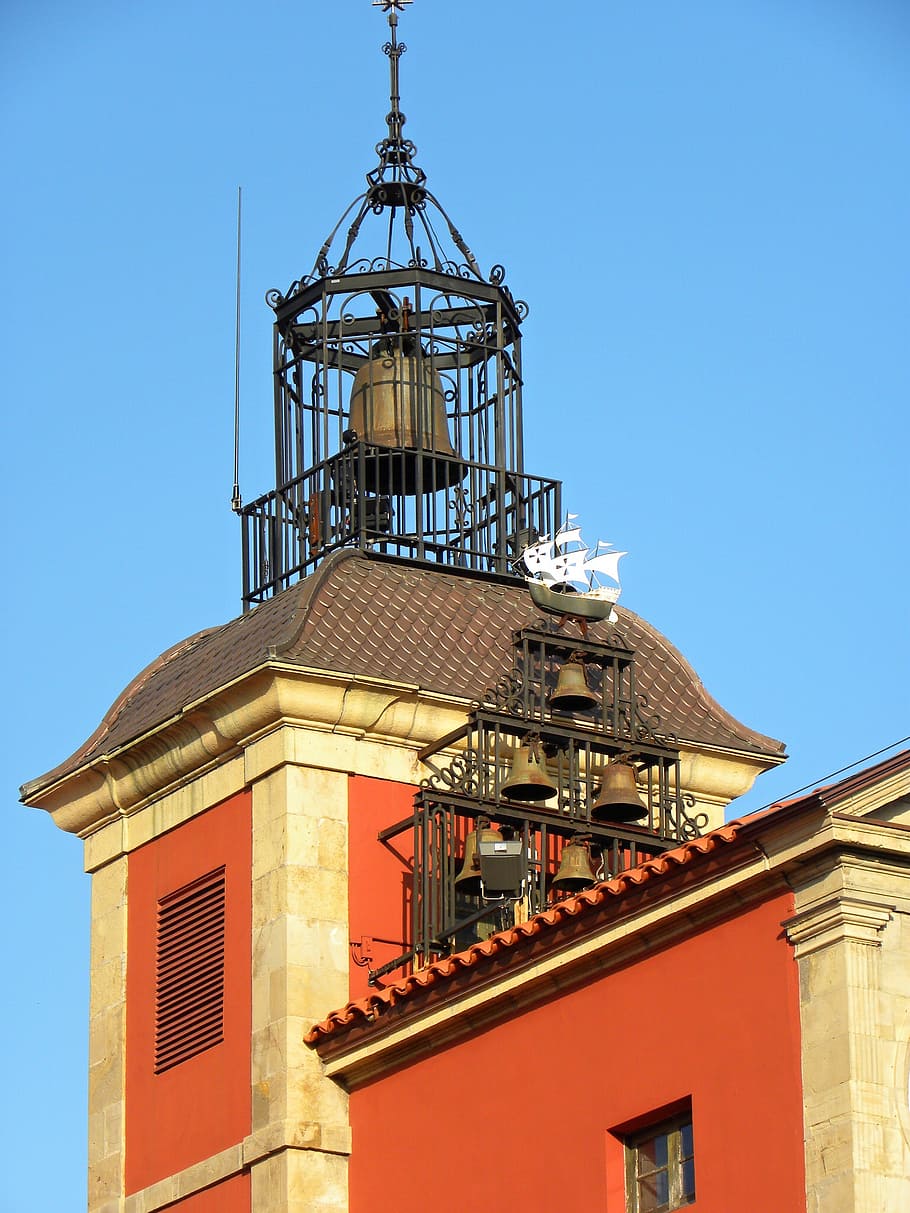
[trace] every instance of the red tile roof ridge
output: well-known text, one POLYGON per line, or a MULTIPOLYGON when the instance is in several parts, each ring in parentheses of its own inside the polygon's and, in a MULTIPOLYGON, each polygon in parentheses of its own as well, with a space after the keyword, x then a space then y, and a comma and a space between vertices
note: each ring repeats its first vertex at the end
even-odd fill
POLYGON ((839 780, 835 780, 832 776, 824 777, 829 781, 818 784, 774 802, 749 814, 742 824, 757 823, 772 815, 805 810, 811 805, 826 809, 835 816, 844 816, 837 812, 836 806, 844 800, 884 778, 910 768, 910 749, 903 749, 868 767, 864 766, 839 780))
POLYGON ((564 900, 535 915, 526 922, 496 933, 488 939, 474 944, 463 951, 435 962, 392 985, 349 1003, 313 1026, 304 1038, 306 1044, 314 1048, 325 1040, 341 1035, 355 1027, 374 1023, 386 1012, 420 991, 476 966, 539 936, 543 932, 580 918, 605 904, 609 897, 620 897, 632 889, 685 867, 698 857, 710 855, 721 846, 734 842, 738 838, 742 821, 733 821, 698 838, 684 842, 677 847, 564 900))

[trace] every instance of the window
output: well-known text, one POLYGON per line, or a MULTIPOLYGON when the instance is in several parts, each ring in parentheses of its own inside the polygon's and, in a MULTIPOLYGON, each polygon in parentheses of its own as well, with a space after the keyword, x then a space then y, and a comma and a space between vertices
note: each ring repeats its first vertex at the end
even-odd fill
POLYGON ((159 900, 157 910, 155 1039, 155 1072, 160 1073, 220 1043, 224 1033, 225 879, 225 869, 221 867, 159 900))
POLYGON ((664 1213, 692 1204, 695 1199, 695 1167, 691 1108, 682 1114, 655 1126, 650 1126, 628 1138, 626 1142, 627 1206, 630 1213, 664 1213))

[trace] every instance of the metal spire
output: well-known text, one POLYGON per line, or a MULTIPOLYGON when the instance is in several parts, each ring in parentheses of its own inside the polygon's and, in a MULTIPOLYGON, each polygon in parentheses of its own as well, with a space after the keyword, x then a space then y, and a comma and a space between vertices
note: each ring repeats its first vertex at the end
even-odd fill
POLYGON ((381 7, 387 15, 392 39, 383 46, 383 51, 390 59, 390 111, 387 117, 390 143, 401 145, 401 128, 406 120, 400 109, 399 60, 408 47, 403 43, 399 43, 397 39, 398 11, 404 12, 404 4, 410 4, 413 0, 373 0, 373 7, 381 7))
POLYGON ((409 161, 412 148, 405 148, 402 132, 405 120, 401 107, 402 99, 398 75, 398 62, 408 48, 404 43, 398 41, 398 12, 404 12, 404 4, 411 4, 411 0, 371 0, 374 8, 380 8, 388 15, 388 27, 393 36, 381 49, 388 57, 389 81, 389 110, 386 120, 388 127, 388 146, 400 153, 404 152, 409 161))
MULTIPOLYGON (((400 107, 399 59, 408 47, 397 38, 398 16, 412 0, 372 0, 372 4, 386 14, 391 37, 382 48, 390 63, 390 110, 386 117, 387 133, 374 147, 380 163, 366 174, 367 190, 350 204, 327 237, 317 255, 311 274, 292 285, 291 293, 311 278, 348 272, 364 219, 370 214, 387 216, 388 224, 385 241, 384 266, 431 265, 435 270, 460 276, 463 268, 469 276, 485 281, 470 249, 442 206, 427 187, 427 176, 415 161, 417 146, 402 133, 406 118, 400 107), (435 225, 440 218, 461 261, 446 248, 435 225), (332 263, 329 258, 336 238, 347 222, 346 240, 332 263), (393 246, 398 243, 398 256, 393 255, 393 246)), ((503 270, 496 266, 497 282, 501 282, 503 270)), ((375 255, 367 260, 375 267, 379 262, 375 255)), ((287 297, 277 293, 275 299, 287 297)))

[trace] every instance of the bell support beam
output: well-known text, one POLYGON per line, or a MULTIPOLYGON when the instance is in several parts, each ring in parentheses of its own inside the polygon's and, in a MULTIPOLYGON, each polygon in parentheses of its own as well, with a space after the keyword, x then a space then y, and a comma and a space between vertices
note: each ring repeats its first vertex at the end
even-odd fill
MULTIPOLYGON (((606 845, 618 842, 649 852, 659 853, 679 846, 679 840, 662 838, 647 829, 631 827, 623 823, 600 823, 579 815, 572 815, 529 803, 502 801, 481 801, 455 793, 421 791, 414 800, 426 807, 435 806, 454 811, 460 817, 473 820, 484 816, 500 824, 522 825, 528 824, 567 839, 579 833, 589 834, 596 843, 606 845)), ((388 840, 390 830, 400 833, 413 826, 415 818, 409 817, 376 835, 381 841, 388 840)))
POLYGON ((473 300, 501 306, 509 322, 517 329, 522 322, 519 307, 509 292, 500 285, 472 279, 463 279, 425 268, 410 268, 357 272, 316 280, 286 296, 270 292, 268 297, 275 314, 276 323, 281 330, 294 321, 299 313, 313 307, 325 296, 385 290, 393 290, 402 293, 409 288, 420 287, 443 294, 468 296, 473 300))
MULTIPOLYGON (((299 341, 311 340, 317 331, 327 340, 335 341, 375 336, 381 332, 375 311, 372 315, 347 318, 343 324, 339 321, 329 319, 322 323, 315 321, 290 323, 282 330, 286 336, 299 341)), ((480 316, 490 325, 496 322, 496 304, 474 307, 467 306, 436 309, 429 311, 412 310, 409 314, 409 321, 412 330, 428 335, 460 326, 471 328, 480 316)), ((398 331, 393 322, 391 329, 393 333, 398 331)))
MULTIPOLYGON (((564 722, 548 721, 543 725, 531 717, 508 716, 482 708, 472 715, 476 723, 490 732, 498 729, 499 734, 518 739, 533 731, 539 732, 544 745, 575 741, 601 756, 611 757, 626 754, 643 761, 677 758, 676 748, 657 742, 599 733, 593 724, 579 721, 564 722)), ((425 762, 436 754, 467 739, 475 728, 470 723, 420 753, 421 760, 425 762)))

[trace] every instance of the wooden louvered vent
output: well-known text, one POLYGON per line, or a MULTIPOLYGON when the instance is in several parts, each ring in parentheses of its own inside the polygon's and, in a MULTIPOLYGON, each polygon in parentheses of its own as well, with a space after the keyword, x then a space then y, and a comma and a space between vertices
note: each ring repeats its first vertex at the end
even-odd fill
POLYGON ((155 1073, 161 1073, 223 1041, 224 1008, 225 904, 225 870, 222 866, 158 901, 157 930, 155 1034, 155 1073))

